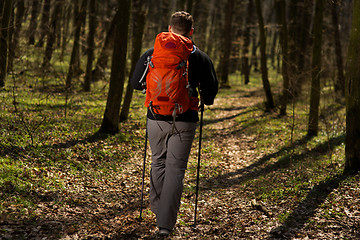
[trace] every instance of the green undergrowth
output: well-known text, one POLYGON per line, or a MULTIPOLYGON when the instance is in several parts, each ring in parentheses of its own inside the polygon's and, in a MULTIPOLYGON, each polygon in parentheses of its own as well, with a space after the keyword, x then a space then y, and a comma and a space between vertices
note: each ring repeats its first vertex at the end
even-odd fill
MULTIPOLYGON (((287 116, 279 116, 278 108, 271 112, 264 112, 264 100, 260 75, 252 78, 250 84, 246 86, 242 84, 240 76, 233 76, 230 80, 232 88, 228 89, 221 89, 218 97, 221 99, 221 106, 208 107, 204 114, 204 122, 205 126, 201 166, 202 166, 201 178, 204 183, 202 187, 204 192, 220 188, 225 190, 231 187, 238 186, 245 194, 249 201, 255 199, 268 208, 268 212, 286 226, 296 218, 299 206, 311 209, 319 208, 321 212, 331 208, 328 217, 344 215, 345 198, 349 195, 348 188, 359 189, 359 174, 354 177, 343 173, 345 158, 345 109, 344 102, 339 101, 330 93, 331 88, 324 87, 320 106, 319 135, 314 137, 307 136, 309 105, 308 88, 303 89, 303 96, 296 99, 292 99, 287 107, 287 116), (219 116, 219 110, 234 112, 243 107, 233 107, 233 99, 238 99, 240 106, 242 101, 246 102, 248 98, 259 98, 260 100, 244 107, 241 113, 223 117, 219 116), (205 127, 217 123, 224 126, 221 131, 214 131, 205 127), (251 152, 249 156, 241 152, 242 148, 250 148, 251 152), (237 162, 245 161, 249 162, 241 167, 237 167, 237 162), (252 139, 251 143, 242 143, 244 137, 252 139), (230 128, 224 127, 230 121, 234 121, 230 128), (226 158, 230 151, 234 151, 233 157, 226 158)), ((281 81, 277 76, 273 76, 270 80, 273 92, 277 93, 281 92, 281 81)), ((190 164, 190 179, 195 179, 197 163, 194 159, 190 164)), ((186 190, 188 194, 195 191, 194 187, 190 184, 186 190)), ((275 93, 274 98, 278 106, 278 97, 275 93)), ((313 221, 310 217, 309 222, 313 221)))
MULTIPOLYGON (((245 193, 242 197, 259 201, 268 207, 280 222, 286 223, 290 221, 295 207, 303 202, 307 206, 313 204, 326 212, 328 218, 341 215, 345 204, 341 203, 347 188, 358 188, 358 176, 352 177, 343 176, 344 161, 345 111, 344 105, 335 101, 326 87, 320 108, 319 136, 310 138, 306 136, 309 109, 308 90, 303 88, 304 94, 301 98, 291 100, 287 110, 287 116, 279 117, 277 108, 272 112, 264 112, 264 95, 260 75, 255 73, 248 85, 243 85, 241 76, 237 73, 230 77, 231 89, 220 89, 215 105, 206 107, 204 114, 204 127, 200 178, 203 193, 218 187, 225 190, 234 185, 242 187, 245 193), (249 148, 249 156, 236 153, 232 158, 222 147, 222 143, 231 138, 237 146, 236 151, 249 148), (211 130, 211 125, 233 123, 221 132, 211 130), (231 111, 242 110, 239 114, 223 117, 218 113, 231 111), (243 102, 234 110, 233 102, 238 100, 243 102), (236 165, 239 160, 246 163, 240 169, 236 165), (250 139, 246 144, 241 142, 244 137, 250 139), (330 207, 334 202, 338 203, 338 208, 330 207), (222 164, 232 160, 227 168, 222 164), (274 205, 285 207, 277 211, 274 205)), ((104 135, 97 132, 100 127, 105 107, 108 84, 104 82, 95 83, 91 92, 82 92, 80 82, 75 82, 75 88, 70 92, 66 92, 63 86, 64 76, 35 78, 27 71, 25 74, 13 77, 6 89, 0 92, 1 105, 0 110, 0 211, 9 217, 30 219, 38 217, 36 211, 37 205, 52 193, 57 194, 66 191, 67 178, 81 179, 86 178, 101 182, 105 179, 115 179, 117 175, 121 175, 124 169, 143 153, 145 129, 145 117, 146 111, 143 106, 144 96, 136 91, 134 95, 129 120, 120 124, 120 132, 115 135, 104 135)), ((184 197, 192 197, 195 191, 194 183, 196 178, 198 133, 189 163, 184 197)), ((281 79, 277 73, 271 73, 270 78, 275 101, 278 107, 278 94, 281 90, 281 79)), ((309 218, 309 226, 316 223, 309 218)), ((58 204, 64 201, 60 198, 58 204)))
POLYGON ((53 193, 60 193, 66 189, 65 179, 70 177, 75 179, 84 177, 96 180, 97 179, 113 178, 116 173, 121 173, 123 167, 127 165, 137 153, 138 149, 143 147, 145 121, 144 117, 145 111, 142 106, 143 96, 135 94, 129 121, 120 124, 120 132, 114 136, 98 133, 105 107, 107 91, 107 83, 94 83, 92 92, 82 92, 80 83, 74 82, 74 89, 70 92, 66 92, 61 82, 61 77, 57 79, 48 76, 44 79, 32 78, 29 73, 15 76, 10 75, 6 88, 0 92, 0 140, 0 210, 2 214, 17 218, 28 218, 27 214, 19 214, 30 209, 33 213, 38 203, 42 201, 43 196, 53 193))

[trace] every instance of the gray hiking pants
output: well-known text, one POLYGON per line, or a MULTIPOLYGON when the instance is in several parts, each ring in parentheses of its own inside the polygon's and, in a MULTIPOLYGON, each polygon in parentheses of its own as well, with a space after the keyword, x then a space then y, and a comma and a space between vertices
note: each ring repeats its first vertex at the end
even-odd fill
POLYGON ((175 122, 176 129, 173 128, 173 122, 157 121, 148 119, 147 126, 148 134, 152 155, 152 160, 150 178, 150 201, 151 209, 156 215, 158 227, 165 228, 172 230, 175 225, 180 204, 181 197, 183 189, 183 181, 192 143, 195 133, 196 127, 196 123, 186 122, 175 122))

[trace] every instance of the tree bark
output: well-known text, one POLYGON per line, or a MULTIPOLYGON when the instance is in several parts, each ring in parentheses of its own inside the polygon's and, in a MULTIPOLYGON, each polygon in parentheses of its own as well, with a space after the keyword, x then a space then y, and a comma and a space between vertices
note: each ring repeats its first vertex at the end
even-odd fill
MULTIPOLYGON (((13 37, 13 36, 15 29, 14 28, 15 23, 14 14, 14 6, 13 6, 12 6, 10 15, 11 13, 10 21, 8 29, 8 54, 7 59, 8 57, 7 64, 7 73, 11 72, 13 67, 12 64, 12 60, 14 57, 13 37)), ((14 3, 12 4, 14 5, 14 3)))
POLYGON ((351 35, 348 50, 346 80, 346 124, 345 157, 345 171, 360 171, 360 70, 359 72, 360 55, 360 0, 354 0, 351 35))
MULTIPOLYGON (((79 73, 80 69, 80 61, 79 57, 80 53, 80 40, 81 28, 82 24, 85 19, 86 12, 87 0, 83 0, 81 4, 80 11, 77 10, 77 5, 79 4, 75 4, 75 24, 74 40, 72 52, 70 62, 69 68, 66 80, 66 87, 67 89, 71 88, 72 84, 72 78, 79 73)), ((77 2, 76 0, 75 3, 77 2)))
POLYGON ((51 27, 49 23, 50 10, 51 4, 51 0, 44 0, 43 4, 42 17, 39 30, 40 34, 40 37, 38 43, 35 45, 38 47, 43 47, 46 35, 49 35, 50 30, 51 32, 51 27))
MULTIPOLYGON (((24 1, 20 0, 18 0, 17 3, 17 9, 15 19, 15 23, 13 39, 12 38, 13 44, 12 43, 13 50, 13 57, 17 56, 16 50, 18 45, 20 32, 24 18, 25 8, 24 1)), ((9 58, 9 64, 13 65, 12 64, 13 58, 9 58)))
POLYGON ((116 25, 120 20, 120 15, 119 11, 117 11, 114 16, 112 20, 108 31, 105 38, 104 45, 103 45, 99 56, 96 63, 95 68, 92 72, 92 81, 95 82, 99 80, 104 76, 105 70, 107 68, 109 56, 111 53, 111 47, 113 46, 115 33, 115 29, 116 25))
POLYGON ((44 58, 43 63, 42 65, 45 70, 50 66, 50 60, 51 60, 54 49, 54 45, 56 40, 56 31, 57 31, 56 27, 58 26, 57 22, 59 18, 59 15, 61 7, 61 0, 56 0, 54 9, 53 10, 49 27, 47 40, 44 58))
POLYGON ((285 0, 277 0, 276 3, 277 14, 278 22, 279 23, 281 27, 280 34, 280 41, 282 53, 282 66, 283 86, 281 98, 280 116, 284 116, 286 115, 287 105, 289 97, 289 85, 288 64, 288 37, 287 39, 288 34, 287 30, 286 13, 286 5, 285 0))
POLYGON ((0 2, 0 11, 1 15, 0 18, 0 22, 1 24, 2 15, 4 6, 4 2, 6 1, 2 0, 0 2))
POLYGON ((228 0, 225 9, 225 20, 223 30, 223 39, 221 56, 219 66, 220 64, 220 81, 221 79, 220 87, 223 88, 230 88, 230 85, 228 77, 229 73, 230 53, 231 53, 232 27, 233 11, 235 3, 235 1, 233 0, 228 0))
POLYGON ((335 50, 335 54, 337 66, 337 78, 335 82, 335 92, 342 96, 345 96, 345 79, 343 65, 342 49, 341 45, 339 27, 337 7, 340 3, 336 0, 333 0, 331 4, 332 4, 332 20, 334 28, 334 32, 335 50))
POLYGON ((299 84, 295 86, 295 96, 301 95, 302 91, 302 86, 306 81, 308 79, 308 75, 303 73, 311 72, 306 69, 306 65, 311 65, 307 63, 309 58, 307 58, 310 47, 310 32, 309 30, 311 27, 314 0, 304 0, 302 4, 301 21, 299 25, 299 30, 300 34, 297 39, 298 41, 297 46, 298 44, 297 67, 297 71, 298 69, 297 76, 298 79, 297 84, 299 84))
POLYGON ((57 21, 56 32, 55 36, 56 40, 55 39, 56 44, 56 48, 58 48, 58 50, 61 46, 62 35, 63 17, 64 8, 66 0, 61 0, 61 2, 62 2, 59 10, 58 17, 59 19, 57 21))
POLYGON ((204 45, 205 53, 206 51, 213 60, 213 57, 211 53, 212 51, 212 37, 211 39, 212 34, 211 34, 214 28, 214 22, 216 10, 215 4, 215 0, 210 0, 209 5, 209 9, 208 18, 207 18, 205 27, 206 27, 205 39, 205 43, 204 45))
POLYGON ((142 40, 145 24, 145 19, 146 15, 144 11, 142 11, 141 7, 143 0, 132 1, 134 6, 133 17, 133 42, 131 62, 131 68, 125 96, 120 115, 120 121, 124 121, 128 119, 129 111, 133 93, 133 89, 130 83, 130 79, 134 71, 137 61, 140 57, 142 45, 142 40))
POLYGON ((13 3, 12 5, 12 0, 5 0, 4 3, 3 8, 3 12, 1 21, 0 40, 0 88, 5 86, 5 81, 7 73, 7 68, 9 41, 9 35, 8 33, 9 29, 9 25, 12 11, 13 3))
POLYGON ((70 20, 71 12, 71 3, 65 3, 63 6, 62 17, 62 21, 63 25, 62 30, 62 41, 61 46, 60 61, 63 61, 64 55, 66 49, 67 43, 68 42, 67 39, 69 31, 70 20))
POLYGON ((158 15, 156 16, 157 20, 157 24, 159 27, 158 32, 167 31, 169 23, 170 15, 170 1, 166 0, 160 0, 161 4, 157 6, 156 7, 160 9, 160 13, 159 11, 160 16, 158 15))
POLYGON ((261 62, 261 68, 263 87, 265 92, 266 98, 266 104, 265 102, 266 111, 270 111, 275 108, 275 104, 274 103, 270 85, 268 78, 267 60, 266 51, 266 38, 264 26, 264 22, 261 9, 260 0, 256 0, 256 8, 258 19, 259 24, 260 42, 261 62))
POLYGON ((318 133, 318 128, 319 110, 321 90, 320 87, 320 83, 321 75, 320 77, 321 67, 321 59, 322 39, 322 35, 323 15, 324 5, 323 0, 316 0, 314 21, 314 25, 313 29, 314 33, 313 49, 312 64, 312 78, 311 87, 310 106, 309 119, 308 132, 308 136, 316 136, 318 133))
POLYGON ((120 44, 114 44, 114 49, 113 54, 110 81, 108 96, 107 100, 106 107, 103 119, 99 132, 103 133, 116 134, 119 130, 119 114, 125 79, 126 58, 128 37, 129 18, 130 4, 130 0, 118 0, 120 15, 121 17, 119 22, 117 23, 115 31, 115 42, 120 44))
POLYGON ((34 45, 35 41, 35 35, 37 27, 38 8, 38 2, 40 1, 34 0, 32 2, 31 18, 29 28, 29 33, 28 44, 30 45, 34 45))
POLYGON ((272 43, 270 51, 271 66, 272 64, 273 69, 276 69, 275 59, 277 47, 278 41, 278 34, 276 30, 275 31, 271 31, 273 32, 272 35, 272 41, 271 41, 272 43))
POLYGON ((195 39, 196 46, 204 50, 206 45, 206 39, 207 21, 209 13, 209 9, 210 3, 209 3, 205 5, 200 2, 202 1, 195 1, 193 4, 193 18, 194 18, 196 22, 196 26, 201 26, 200 28, 196 28, 196 33, 193 39, 195 39))
POLYGON ((307 77, 305 68, 306 58, 307 53, 308 55, 309 37, 309 30, 311 27, 312 13, 313 7, 313 0, 305 0, 303 1, 289 1, 289 18, 290 16, 289 25, 289 30, 288 28, 289 37, 288 41, 289 45, 289 55, 288 53, 289 61, 288 70, 290 81, 290 87, 291 97, 297 97, 301 95, 302 90, 302 86, 305 81, 307 77))
POLYGON ((247 12, 247 16, 245 25, 244 38, 243 52, 242 61, 242 73, 244 76, 244 83, 247 84, 250 82, 250 75, 249 56, 250 36, 251 27, 249 26, 254 22, 252 21, 253 15, 253 0, 249 0, 248 5, 247 12))
POLYGON ((298 53, 296 49, 299 48, 296 43, 298 36, 299 32, 296 30, 298 30, 297 26, 299 25, 300 14, 302 10, 297 8, 298 4, 298 1, 289 1, 288 8, 289 15, 288 38, 288 48, 289 46, 288 57, 289 63, 288 67, 288 71, 290 79, 290 95, 294 97, 295 95, 296 90, 295 89, 297 85, 297 80, 298 82, 297 75, 298 71, 297 70, 297 53, 298 53))
POLYGON ((92 79, 92 69, 94 57, 95 43, 95 35, 97 23, 96 20, 97 17, 96 12, 96 1, 94 0, 90 0, 89 7, 89 26, 88 41, 87 58, 88 56, 84 86, 84 91, 90 91, 92 79))

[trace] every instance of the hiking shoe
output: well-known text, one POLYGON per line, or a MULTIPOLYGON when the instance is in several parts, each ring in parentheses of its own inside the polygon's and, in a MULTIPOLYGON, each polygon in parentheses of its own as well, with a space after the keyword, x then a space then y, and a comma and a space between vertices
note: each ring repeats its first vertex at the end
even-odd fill
POLYGON ((165 237, 169 236, 170 232, 170 230, 165 228, 160 228, 159 231, 159 235, 163 237, 165 237))

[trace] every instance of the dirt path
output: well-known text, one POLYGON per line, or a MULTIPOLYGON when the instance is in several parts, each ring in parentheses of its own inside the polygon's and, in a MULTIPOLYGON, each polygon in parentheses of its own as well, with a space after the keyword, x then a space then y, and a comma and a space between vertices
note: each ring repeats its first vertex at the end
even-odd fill
MULTIPOLYGON (((269 216, 251 206, 252 193, 242 186, 241 182, 246 180, 247 168, 261 157, 256 155, 256 134, 250 135, 243 133, 245 126, 237 121, 237 117, 246 113, 251 113, 262 100, 261 92, 247 92, 239 93, 235 92, 225 97, 218 97, 214 105, 207 107, 204 115, 203 146, 201 158, 201 169, 200 192, 198 205, 197 228, 195 232, 192 226, 194 217, 195 187, 198 145, 198 138, 194 142, 185 179, 185 187, 177 224, 170 239, 235 239, 240 237, 251 238, 260 238, 265 235, 260 231, 267 231, 255 223, 260 219, 266 220, 269 216)), ((124 189, 123 196, 126 201, 121 202, 118 215, 108 221, 105 226, 111 224, 116 233, 109 229, 108 237, 112 239, 157 239, 157 232, 154 215, 150 212, 148 200, 149 177, 147 172, 145 185, 145 202, 146 208, 143 213, 143 221, 138 221, 140 185, 134 186, 132 182, 138 182, 141 175, 142 154, 138 154, 133 163, 128 165, 124 172, 127 177, 122 176, 119 187, 124 189)), ((103 236, 104 230, 100 230, 98 237, 103 236)), ((92 236, 97 236, 95 232, 89 231, 92 236)), ((147 167, 150 163, 149 150, 147 167)), ((101 222, 105 220, 98 217, 101 222)))
MULTIPOLYGON (((279 198, 277 203, 262 201, 258 194, 259 188, 271 186, 273 178, 286 178, 287 174, 271 174, 277 169, 288 171, 277 158, 277 153, 287 150, 281 141, 271 143, 263 152, 259 151, 257 143, 261 138, 257 124, 266 121, 262 109, 263 94, 261 90, 254 89, 246 91, 229 90, 229 93, 219 95, 213 106, 207 107, 204 116, 203 146, 201 160, 200 194, 198 203, 197 230, 193 229, 198 141, 197 138, 194 142, 184 182, 185 186, 177 224, 169 239, 333 239, 341 235, 337 227, 345 228, 346 234, 351 239, 359 221, 345 215, 338 221, 333 221, 331 226, 326 231, 318 232, 310 227, 303 229, 310 216, 319 221, 325 221, 316 209, 332 191, 337 189, 343 178, 340 176, 330 181, 322 182, 310 189, 306 199, 289 201, 279 198), (318 200, 314 194, 326 194, 318 200)), ((1 216, 1 226, 0 239, 157 239, 157 230, 154 216, 149 209, 148 199, 150 154, 148 150, 143 219, 139 221, 140 196, 143 154, 143 141, 138 148, 130 149, 125 145, 119 146, 113 151, 133 152, 132 157, 126 162, 121 164, 121 171, 114 171, 107 175, 90 176, 76 177, 70 172, 59 171, 58 173, 65 186, 63 190, 58 192, 34 191, 31 197, 39 200, 34 213, 23 213, 28 216, 25 221, 14 221, 1 216)), ((359 189, 353 192, 354 199, 358 199, 359 189)), ((360 209, 356 206, 355 213, 360 209)), ((101 144, 100 141, 91 144, 101 144)), ((346 191, 346 188, 338 191, 346 191)))
MULTIPOLYGON (((260 239, 265 237, 271 226, 264 227, 255 222, 266 221, 271 213, 257 210, 251 203, 253 196, 252 192, 247 190, 241 183, 248 180, 247 174, 260 157, 256 153, 256 134, 249 135, 241 131, 246 127, 237 121, 237 117, 243 114, 252 112, 262 101, 261 92, 244 92, 217 98, 214 105, 207 108, 205 112, 204 127, 200 192, 198 207, 199 211, 197 227, 195 232, 192 227, 194 215, 194 196, 195 174, 198 146, 198 142, 195 140, 185 181, 185 188, 177 225, 170 239, 227 239, 248 238, 260 239)), ((155 218, 150 213, 145 218, 144 222, 140 223, 131 222, 132 234, 135 234, 134 238, 156 238, 156 229, 154 224, 155 218)), ((124 237, 130 232, 125 232, 120 237, 124 237)))

